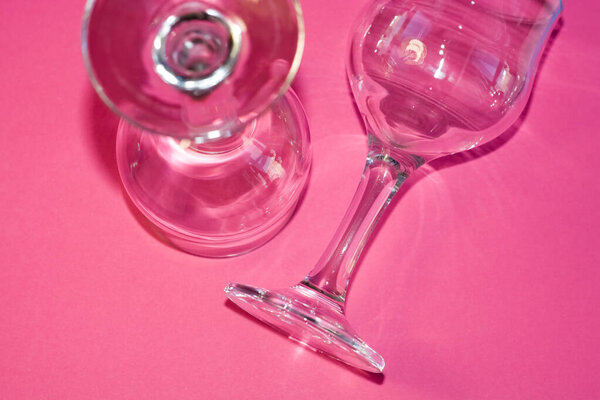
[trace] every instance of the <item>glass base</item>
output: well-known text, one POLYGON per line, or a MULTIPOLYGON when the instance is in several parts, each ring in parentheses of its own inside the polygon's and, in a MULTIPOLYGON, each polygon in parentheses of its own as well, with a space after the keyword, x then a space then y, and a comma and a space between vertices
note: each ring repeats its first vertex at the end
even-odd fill
POLYGON ((122 121, 117 136, 117 163, 123 185, 132 202, 151 223, 175 246, 192 254, 209 257, 224 257, 242 254, 261 246, 277 234, 292 216, 307 182, 311 158, 308 125, 299 101, 290 90, 264 113, 230 138, 207 143, 200 140, 178 139, 148 132, 122 121))
POLYGON ((297 341, 313 350, 320 352, 354 367, 371 372, 380 373, 384 367, 384 359, 361 339, 357 335, 344 316, 342 306, 328 297, 302 284, 297 285, 287 289, 273 291, 237 283, 230 283, 225 289, 228 298, 244 310, 269 325, 289 335, 290 339, 297 341))

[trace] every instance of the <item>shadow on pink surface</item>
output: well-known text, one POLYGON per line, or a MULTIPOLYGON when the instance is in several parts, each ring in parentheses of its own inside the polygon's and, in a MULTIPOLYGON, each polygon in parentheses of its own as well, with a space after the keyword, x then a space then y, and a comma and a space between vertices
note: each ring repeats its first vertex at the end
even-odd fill
POLYGON ((85 134, 89 143, 88 148, 91 154, 90 159, 94 161, 100 168, 110 182, 116 187, 121 187, 116 160, 116 138, 119 119, 100 99, 90 84, 88 84, 83 98, 85 103, 85 123, 86 130, 85 134))

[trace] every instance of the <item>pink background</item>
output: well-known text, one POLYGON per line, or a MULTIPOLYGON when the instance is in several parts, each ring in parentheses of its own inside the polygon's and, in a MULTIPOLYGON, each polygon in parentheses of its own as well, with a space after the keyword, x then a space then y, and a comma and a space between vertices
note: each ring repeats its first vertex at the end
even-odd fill
POLYGON ((567 1, 563 22, 544 61, 530 103, 520 127, 477 150, 438 161, 418 172, 394 203, 364 255, 349 296, 348 316, 361 334, 388 362, 383 376, 366 375, 304 349, 242 314, 226 300, 222 289, 230 279, 275 288, 295 283, 310 269, 338 223, 362 172, 366 140, 346 83, 344 67, 347 30, 365 0, 303 0, 307 34, 305 57, 294 86, 304 103, 311 123, 314 160, 312 174, 305 198, 289 225, 270 243, 246 256, 223 260, 204 259, 185 254, 161 242, 123 195, 113 158, 117 120, 95 96, 84 71, 79 42, 83 1, 3 1, 0 5, 0 399, 217 399, 226 398, 309 399, 600 399, 600 200, 599 158, 600 38, 597 25, 600 3, 591 0, 567 1))

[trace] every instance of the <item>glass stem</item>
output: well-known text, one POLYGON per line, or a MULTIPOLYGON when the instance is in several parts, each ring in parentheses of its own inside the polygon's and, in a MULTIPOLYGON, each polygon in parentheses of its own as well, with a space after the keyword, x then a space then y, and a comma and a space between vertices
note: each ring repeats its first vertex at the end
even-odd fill
POLYGON ((423 160, 419 157, 404 153, 395 152, 385 147, 375 136, 369 135, 369 151, 364 171, 361 180, 350 205, 332 240, 314 268, 301 283, 328 296, 343 305, 350 280, 353 270, 364 247, 377 222, 401 185, 416 168, 423 164, 423 160))

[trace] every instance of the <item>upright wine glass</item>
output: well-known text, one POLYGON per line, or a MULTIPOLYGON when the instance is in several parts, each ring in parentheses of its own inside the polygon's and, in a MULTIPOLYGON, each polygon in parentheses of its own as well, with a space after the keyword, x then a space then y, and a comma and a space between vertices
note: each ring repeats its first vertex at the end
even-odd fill
POLYGON ((364 119, 369 137, 369 150, 365 169, 357 191, 334 237, 315 267, 299 284, 283 290, 268 290, 231 282, 225 289, 228 297, 246 311, 306 345, 355 367, 374 372, 382 372, 385 360, 356 335, 344 315, 346 293, 354 266, 374 226, 400 186, 416 168, 438 157, 470 149, 489 141, 507 129, 521 113, 528 99, 538 64, 549 35, 562 9, 560 0, 380 0, 368 6, 353 30, 347 69, 353 93, 364 119))
POLYGON ((287 222, 295 207, 307 179, 310 162, 310 147, 306 117, 296 95, 286 92, 299 66, 304 40, 302 13, 297 0, 261 0, 260 4, 243 0, 88 0, 85 11, 82 39, 84 57, 90 78, 99 95, 122 119, 117 138, 117 160, 123 184, 134 204, 175 245, 191 253, 206 256, 230 256, 248 251, 266 242, 287 222))

